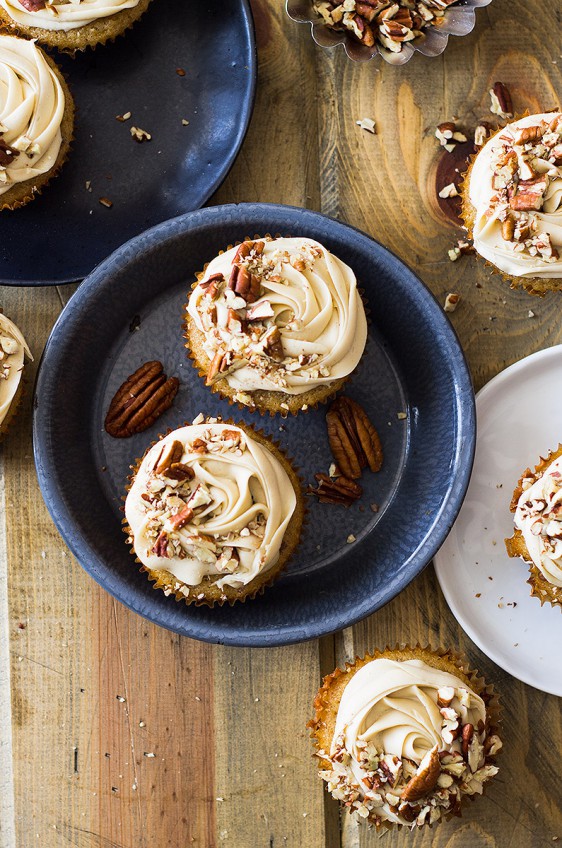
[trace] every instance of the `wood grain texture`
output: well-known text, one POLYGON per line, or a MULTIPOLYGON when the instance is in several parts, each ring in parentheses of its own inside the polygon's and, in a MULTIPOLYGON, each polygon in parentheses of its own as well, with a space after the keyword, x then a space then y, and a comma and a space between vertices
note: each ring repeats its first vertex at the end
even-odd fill
MULTIPOLYGON (((250 650, 201 645, 153 627, 120 606, 92 582, 65 549, 41 500, 33 468, 30 421, 31 389, 35 365, 29 369, 28 391, 17 425, 0 449, 6 504, 0 558, 6 569, 8 614, 0 632, 8 634, 11 686, 11 734, 0 728, 1 764, 12 750, 13 790, 1 798, 0 848, 145 848, 194 845, 203 848, 370 848, 379 837, 345 816, 340 832, 338 805, 325 795, 314 768, 306 724, 320 677, 346 658, 387 643, 419 641, 461 649, 503 694, 506 745, 499 778, 462 819, 426 832, 382 837, 396 846, 452 848, 536 848, 562 835, 559 751, 562 740, 559 701, 513 680, 473 646, 449 612, 430 568, 385 609, 351 630, 315 643, 270 650, 250 650)), ((517 110, 553 108, 562 92, 559 0, 496 0, 479 14, 474 34, 451 41, 444 55, 431 61, 418 56, 402 70, 379 63, 352 64, 338 51, 324 51, 314 45, 307 29, 286 18, 281 0, 253 0, 259 49, 259 82, 254 115, 239 158, 212 203, 261 200, 306 206, 340 218, 374 235, 413 267, 442 303, 447 292, 459 291, 463 299, 451 319, 465 348, 477 388, 507 365, 536 350, 562 341, 559 298, 539 300, 511 290, 474 256, 451 263, 446 252, 458 235, 436 214, 430 175, 440 150, 433 134, 436 123, 454 116, 468 128, 488 114, 488 89, 497 78, 510 85, 517 110), (377 120, 377 136, 363 131, 354 122, 365 116, 377 120)), ((0 304, 25 332, 37 359, 52 325, 76 287, 54 289, 0 289, 0 304)))

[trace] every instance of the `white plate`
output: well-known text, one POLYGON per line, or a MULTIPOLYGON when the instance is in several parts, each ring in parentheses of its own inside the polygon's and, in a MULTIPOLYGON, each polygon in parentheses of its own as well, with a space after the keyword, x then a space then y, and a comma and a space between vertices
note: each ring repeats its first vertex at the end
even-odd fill
POLYGON ((478 434, 474 467, 464 504, 449 536, 434 559, 437 577, 452 612, 465 631, 487 656, 516 678, 545 692, 562 696, 562 612, 530 596, 527 565, 520 559, 509 559, 503 540, 513 533, 513 522, 509 507, 513 491, 522 471, 537 464, 540 454, 545 455, 562 441, 562 344, 529 356, 500 373, 478 393, 476 400, 478 434))

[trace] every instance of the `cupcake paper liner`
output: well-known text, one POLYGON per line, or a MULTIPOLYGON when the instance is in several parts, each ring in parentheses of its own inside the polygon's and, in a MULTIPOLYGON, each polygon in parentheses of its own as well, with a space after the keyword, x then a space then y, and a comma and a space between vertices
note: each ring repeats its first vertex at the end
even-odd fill
MULTIPOLYGON (((532 561, 522 533, 519 529, 515 527, 513 536, 504 540, 507 552, 510 557, 523 559, 529 567, 529 578, 527 582, 531 588, 531 596, 538 598, 542 606, 547 603, 562 610, 562 589, 551 584, 532 561)), ((514 491, 510 506, 510 512, 515 513, 519 499, 523 491, 522 485, 524 479, 531 478, 535 481, 553 461, 562 455, 562 444, 559 444, 558 448, 550 452, 547 457, 540 457, 540 461, 535 467, 534 471, 528 468, 523 472, 514 491)))
POLYGON ((41 27, 27 27, 18 23, 12 19, 6 11, 0 9, 0 26, 9 32, 30 39, 35 39, 42 45, 54 48, 61 52, 74 57, 76 53, 113 43, 118 37, 126 33, 142 16, 152 0, 139 0, 138 6, 130 9, 124 9, 106 18, 100 18, 82 27, 66 31, 62 30, 55 31, 47 30, 41 27))
MULTIPOLYGON (((231 405, 235 405, 241 410, 258 411, 262 416, 268 414, 273 418, 277 413, 286 418, 289 414, 295 416, 331 402, 351 378, 353 372, 328 384, 315 387, 301 394, 293 395, 275 391, 256 390, 249 392, 240 392, 230 386, 225 378, 216 381, 207 387, 231 405)), ((200 378, 205 379, 211 362, 201 348, 205 337, 203 332, 196 328, 185 303, 184 336, 189 357, 200 378)), ((246 236, 241 240, 227 246, 226 250, 220 250, 218 256, 222 254, 245 241, 265 240, 281 237, 279 233, 273 236, 267 233, 262 236, 256 234, 252 237, 246 236)), ((196 274, 197 280, 191 287, 193 291, 204 276, 209 263, 206 263, 202 271, 196 274)), ((366 305, 363 291, 358 289, 365 311, 368 323, 370 323, 369 311, 366 305)), ((365 349, 370 342, 367 337, 365 349)), ((282 237, 290 238, 289 233, 282 237)))
MULTIPOLYGON (((376 659, 383 658, 401 661, 418 659, 435 668, 454 674, 484 700, 486 707, 488 737, 499 733, 501 711, 499 698, 492 684, 488 684, 478 671, 470 668, 466 658, 448 649, 433 649, 428 645, 424 647, 418 643, 414 646, 397 644, 393 647, 388 645, 382 650, 377 649, 361 658, 356 656, 354 663, 345 662, 345 669, 337 668, 325 677, 314 701, 315 714, 308 724, 316 751, 315 756, 330 750, 335 728, 337 713, 343 692, 351 677, 364 666, 376 659)), ((466 803, 466 799, 474 800, 476 795, 462 795, 460 809, 444 813, 439 821, 445 821, 462 814, 462 808, 466 803)), ((378 830, 390 830, 407 825, 388 821, 376 822, 369 817, 367 821, 378 830)), ((331 769, 331 761, 324 759, 320 755, 320 769, 331 769)), ((429 822, 420 827, 434 827, 429 822)), ((482 784, 485 792, 489 780, 482 784)))
MULTIPOLYGON (((206 580, 195 586, 190 586, 180 581, 172 574, 164 569, 152 569, 144 565, 138 557, 132 543, 129 551, 140 565, 140 571, 147 573, 149 580, 153 582, 153 588, 163 590, 166 595, 173 595, 176 601, 199 606, 223 606, 226 602, 231 606, 238 602, 244 603, 247 599, 252 599, 273 584, 294 554, 299 545, 306 515, 306 508, 302 492, 302 484, 294 465, 285 452, 277 442, 252 426, 244 423, 228 419, 219 422, 238 427, 260 444, 275 448, 274 454, 288 475, 296 495, 297 503, 291 520, 283 538, 278 561, 272 568, 254 578, 249 584, 238 589, 228 586, 219 589, 216 585, 216 581, 206 580)), ((174 430, 170 429, 148 446, 142 457, 136 459, 126 489, 128 493, 144 458, 155 444, 174 430)), ((129 538, 132 534, 125 517, 122 522, 124 532, 129 538)), ((182 426, 191 426, 191 422, 185 422, 182 426)))
MULTIPOLYGON (((532 296, 544 297, 549 291, 562 291, 562 278, 559 280, 534 277, 513 276, 504 272, 491 262, 479 255, 475 248, 477 255, 494 274, 500 276, 503 281, 508 282, 512 290, 522 289, 532 296)), ((462 175, 461 192, 461 217, 467 231, 467 237, 473 241, 473 231, 475 219, 475 209, 470 200, 469 196, 470 176, 475 162, 482 148, 471 156, 466 172, 462 175)), ((486 139, 486 144, 496 135, 502 132, 508 124, 504 124, 500 127, 486 139)), ((516 116, 507 123, 511 124, 529 115, 528 110, 516 116)))
POLYGON ((71 150, 74 139, 75 104, 65 76, 55 62, 45 51, 40 50, 50 67, 55 73, 62 87, 65 98, 65 107, 61 124, 61 133, 62 137, 60 149, 54 165, 46 172, 30 179, 13 185, 4 195, 0 195, 0 211, 7 210, 13 210, 23 207, 36 198, 51 181, 56 177, 67 160, 71 150))

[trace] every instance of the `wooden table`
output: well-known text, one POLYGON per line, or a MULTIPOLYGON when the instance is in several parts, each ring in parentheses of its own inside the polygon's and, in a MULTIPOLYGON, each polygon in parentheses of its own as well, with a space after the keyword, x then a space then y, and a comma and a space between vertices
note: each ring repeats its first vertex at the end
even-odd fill
MULTIPOLYGON (((0 450, 0 848, 186 848, 328 848, 376 845, 378 835, 339 816, 337 804, 325 794, 315 772, 306 725, 321 674, 368 648, 404 640, 461 648, 503 695, 505 749, 498 778, 461 819, 425 831, 383 837, 390 845, 459 848, 537 848, 561 836, 560 702, 516 681, 486 658, 461 631, 442 597, 431 566, 385 609, 350 630, 313 642, 280 649, 235 649, 201 644, 161 630, 129 612, 96 585, 70 556, 50 520, 39 491, 33 466, 29 391, 17 426, 0 450)), ((510 86, 517 111, 551 109, 562 94, 559 0, 497 0, 478 13, 476 31, 465 39, 452 38, 444 56, 429 61, 418 55, 401 70, 376 61, 360 66, 314 46, 307 29, 286 19, 280 0, 253 0, 260 57, 259 84, 253 122, 236 164, 212 203, 261 200, 300 205, 325 212, 371 233, 412 266, 442 302, 448 291, 458 291, 463 299, 451 318, 467 354, 477 389, 509 364, 534 351, 562 342, 561 298, 553 295, 541 300, 511 291, 473 256, 451 263, 446 254, 458 235, 435 216, 427 175, 439 149, 433 134, 436 124, 454 115, 471 127, 487 113, 491 83, 500 79, 510 86), (372 135, 355 125, 363 116, 376 119, 378 135, 372 135)), ((0 304, 26 333, 37 362, 50 330, 74 287, 1 289, 0 304)))

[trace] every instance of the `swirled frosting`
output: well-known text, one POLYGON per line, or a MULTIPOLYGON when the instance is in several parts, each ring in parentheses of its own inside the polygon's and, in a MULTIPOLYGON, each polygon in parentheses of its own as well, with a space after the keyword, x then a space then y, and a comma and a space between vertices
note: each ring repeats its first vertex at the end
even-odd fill
POLYGON ((23 3, 18 0, 0 0, 0 5, 16 23, 28 27, 37 27, 51 31, 68 31, 85 26, 99 19, 106 18, 126 9, 135 8, 140 0, 27 0, 23 3))
POLYGON ((233 425, 217 423, 200 423, 175 430, 151 448, 142 461, 126 500, 125 511, 134 549, 141 562, 150 569, 163 569, 172 573, 180 583, 196 587, 207 577, 220 587, 229 586, 236 588, 246 585, 258 575, 271 569, 278 560, 283 537, 296 505, 296 495, 287 473, 277 458, 264 446, 233 425))
POLYGON ((483 700, 455 675, 431 667, 420 660, 397 661, 380 658, 367 663, 352 675, 342 694, 329 758, 334 767, 322 774, 334 796, 344 801, 361 816, 377 823, 385 820, 401 824, 420 825, 438 820, 444 812, 457 809, 462 795, 481 793, 483 782, 497 772, 497 767, 487 763, 487 753, 495 753, 502 744, 496 736, 487 738, 486 709, 483 700))
POLYGON ((558 457, 549 465, 535 482, 525 488, 519 499, 514 518, 515 525, 521 532, 531 559, 547 581, 557 587, 562 587, 562 457, 558 457))
POLYGON ((61 85, 55 73, 48 64, 42 52, 33 42, 11 36, 0 35, 0 195, 5 193, 15 184, 31 179, 47 172, 55 165, 61 145, 61 124, 65 107, 65 96, 61 85))
POLYGON ((31 360, 33 358, 24 338, 18 328, 5 316, 0 313, 0 426, 6 418, 8 412, 20 385, 26 354, 31 360))
POLYGON ((196 326, 206 336, 205 351, 212 363, 207 382, 224 377, 232 388, 244 392, 256 390, 277 391, 297 395, 350 374, 359 362, 366 343, 367 325, 363 306, 352 270, 317 242, 306 238, 279 238, 245 243, 214 258, 189 299, 188 311, 196 326))
POLYGON ((515 277, 562 278, 562 260, 559 253, 562 248, 562 113, 545 113, 525 117, 510 124, 488 141, 477 156, 470 174, 469 199, 475 211, 473 231, 474 246, 479 254, 505 272, 515 277))

